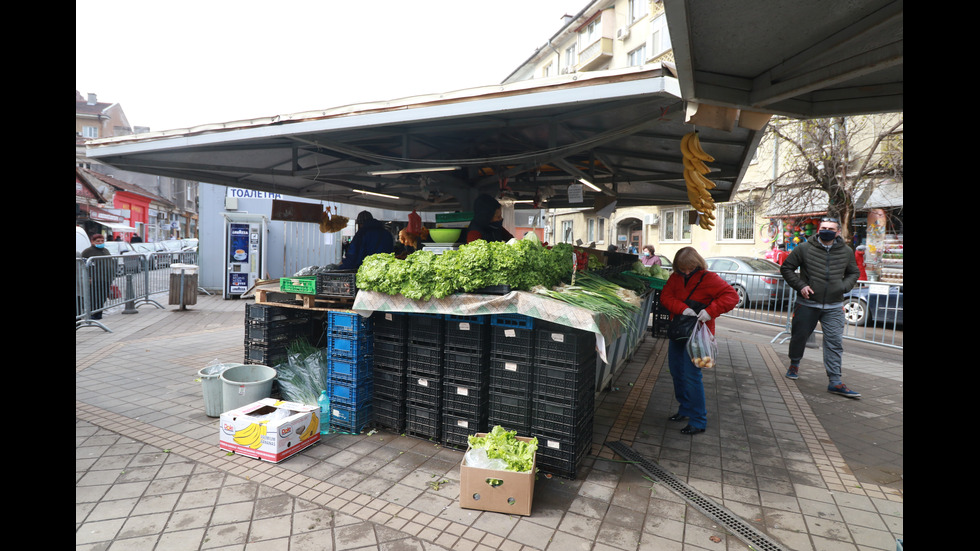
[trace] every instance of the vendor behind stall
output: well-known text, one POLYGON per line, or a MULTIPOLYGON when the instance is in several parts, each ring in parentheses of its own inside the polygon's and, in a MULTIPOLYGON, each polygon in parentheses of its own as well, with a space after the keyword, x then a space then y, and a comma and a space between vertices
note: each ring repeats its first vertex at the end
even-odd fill
POLYGON ((383 223, 377 220, 367 211, 361 211, 355 219, 357 230, 348 247, 343 260, 339 266, 340 270, 358 270, 365 257, 379 253, 392 253, 394 249, 394 240, 390 232, 384 227, 383 223))
POLYGON ((507 241, 514 236, 502 226, 502 208, 499 202, 491 196, 486 194, 480 194, 474 202, 473 218, 465 233, 465 239, 467 243, 480 239, 493 242, 498 241, 507 241))

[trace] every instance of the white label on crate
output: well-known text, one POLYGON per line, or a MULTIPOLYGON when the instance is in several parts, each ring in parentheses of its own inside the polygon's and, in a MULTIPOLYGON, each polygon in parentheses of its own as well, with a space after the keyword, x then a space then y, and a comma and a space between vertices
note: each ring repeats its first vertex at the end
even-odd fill
POLYGON ((560 442, 552 440, 547 440, 546 444, 547 448, 560 449, 560 442))
POLYGON ((551 336, 552 340, 556 342, 564 342, 564 334, 560 333, 552 333, 551 336))
POLYGON ((468 389, 463 387, 457 387, 457 395, 468 396, 468 389))
POLYGON ((390 313, 386 313, 384 316, 386 321, 392 321, 393 319, 393 315, 390 313))
POLYGON ((428 382, 426 379, 422 378, 421 378, 419 379, 418 380, 418 384, 421 386, 427 387, 428 386, 428 382))
POLYGON ((332 415, 335 417, 341 417, 341 413, 339 410, 333 409, 332 411, 332 415))
POLYGON ((516 331, 513 329, 505 329, 504 332, 505 337, 511 338, 516 336, 516 331))
POLYGON ((462 428, 468 428, 468 422, 465 420, 458 420, 456 425, 462 428))
POLYGON ((470 324, 467 322, 461 322, 459 325, 459 330, 464 331, 469 331, 470 329, 470 324))
POLYGON ((518 368, 516 363, 512 362, 505 362, 504 366, 505 370, 511 371, 515 371, 516 372, 518 368))

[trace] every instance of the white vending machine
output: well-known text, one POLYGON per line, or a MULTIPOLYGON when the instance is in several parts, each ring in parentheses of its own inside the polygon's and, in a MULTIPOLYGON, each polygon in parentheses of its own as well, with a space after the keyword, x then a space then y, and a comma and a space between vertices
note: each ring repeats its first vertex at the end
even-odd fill
POLYGON ((223 291, 223 299, 238 298, 250 289, 265 273, 266 243, 268 228, 267 218, 263 215, 243 213, 223 213, 225 220, 225 269, 223 291))

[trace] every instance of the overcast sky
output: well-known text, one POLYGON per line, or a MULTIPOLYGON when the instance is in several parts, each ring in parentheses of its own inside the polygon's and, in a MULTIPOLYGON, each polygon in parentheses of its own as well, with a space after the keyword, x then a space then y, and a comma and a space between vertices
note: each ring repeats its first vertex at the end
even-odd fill
POLYGON ((200 124, 270 116, 500 83, 562 27, 562 14, 576 15, 590 0, 319 0, 209 0, 156 2, 124 0, 76 0, 76 90, 82 94, 96 93, 100 102, 120 102, 132 126, 148 126, 155 131, 182 128, 200 124))

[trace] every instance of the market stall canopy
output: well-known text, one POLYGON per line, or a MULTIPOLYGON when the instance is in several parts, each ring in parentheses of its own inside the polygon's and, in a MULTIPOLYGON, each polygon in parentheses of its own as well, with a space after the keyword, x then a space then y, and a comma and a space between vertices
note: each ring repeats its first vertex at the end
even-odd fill
MULTIPOLYGON (((685 204, 688 200, 684 181, 680 139, 696 128, 687 122, 678 82, 668 65, 578 74, 280 116, 263 119, 204 125, 192 128, 95 140, 89 143, 87 155, 119 169, 294 196, 389 209, 446 212, 469 209, 478 193, 500 194, 548 208, 592 206, 600 195, 600 208, 614 199, 618 206, 685 204), (569 202, 569 184, 579 185, 583 179, 598 188, 583 187, 584 202, 569 202)), ((728 200, 743 176, 762 135, 759 127, 736 126, 726 130, 698 127, 702 146, 715 158, 709 178, 718 185, 712 192, 716 203, 728 200)))
POLYGON ((820 2, 797 0, 734 2, 722 0, 663 0, 683 99, 693 102, 777 114, 801 119, 903 111, 903 19, 904 3, 900 0, 831 0, 820 2))

